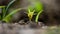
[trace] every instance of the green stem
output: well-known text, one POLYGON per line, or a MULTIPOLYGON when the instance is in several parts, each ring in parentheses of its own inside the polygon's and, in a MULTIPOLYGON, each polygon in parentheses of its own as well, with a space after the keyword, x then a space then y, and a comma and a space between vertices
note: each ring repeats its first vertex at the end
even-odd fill
POLYGON ((6 13, 5 8, 6 7, 2 8, 2 20, 5 16, 5 11, 6 13))
POLYGON ((5 13, 5 6, 0 6, 0 13, 1 11, 0 16, 0 20, 1 20, 5 17, 3 17, 5 13))
POLYGON ((40 14, 44 11, 40 11, 37 15, 35 20, 36 24, 38 21, 39 15, 42 15, 40 14))

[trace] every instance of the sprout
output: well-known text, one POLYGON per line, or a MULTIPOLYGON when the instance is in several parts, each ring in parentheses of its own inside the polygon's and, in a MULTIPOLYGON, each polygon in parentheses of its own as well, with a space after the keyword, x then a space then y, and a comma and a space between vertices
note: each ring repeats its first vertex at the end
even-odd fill
POLYGON ((28 16, 30 20, 32 19, 33 15, 36 15, 35 21, 37 24, 38 20, 39 17, 43 11, 43 4, 37 0, 33 0, 33 3, 32 0, 29 1, 32 2, 32 6, 31 4, 28 8, 29 9, 28 12, 28 16))
POLYGON ((10 11, 12 12, 7 14, 9 7, 17 0, 13 0, 6 6, 0 6, 0 7, 2 10, 2 14, 0 16, 0 20, 3 21, 7 22, 7 23, 11 20, 12 16, 12 15, 21 10, 21 8, 16 9, 12 11, 10 11))
POLYGON ((28 9, 28 15, 30 22, 32 18, 34 14, 35 9, 34 11, 33 9, 32 13, 30 9, 28 9))

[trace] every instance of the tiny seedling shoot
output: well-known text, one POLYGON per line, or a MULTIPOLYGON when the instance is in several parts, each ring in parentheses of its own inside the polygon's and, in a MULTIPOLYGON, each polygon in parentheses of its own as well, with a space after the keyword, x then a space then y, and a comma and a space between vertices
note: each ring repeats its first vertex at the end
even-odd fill
POLYGON ((28 9, 28 15, 30 22, 32 18, 34 14, 35 9, 34 11, 33 9, 32 13, 30 9, 28 9))
POLYGON ((38 20, 39 17, 43 11, 43 4, 41 2, 34 0, 33 4, 32 5, 28 7, 28 14, 29 20, 31 20, 34 14, 35 15, 36 15, 35 21, 37 24, 38 20))

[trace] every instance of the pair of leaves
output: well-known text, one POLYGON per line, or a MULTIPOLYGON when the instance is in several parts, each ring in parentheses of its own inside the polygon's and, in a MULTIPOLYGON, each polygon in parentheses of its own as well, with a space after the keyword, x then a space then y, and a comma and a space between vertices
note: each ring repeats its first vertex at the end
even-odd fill
MULTIPOLYGON (((1 6, 0 8, 4 8, 2 10, 2 15, 3 13, 2 18, 1 20, 7 22, 8 23, 11 19, 12 15, 21 10, 21 8, 16 9, 12 11, 10 12, 12 13, 6 14, 8 11, 8 10, 10 7, 16 0, 12 0, 10 3, 9 2, 7 6, 1 6)), ((0 17, 1 19, 1 15, 0 17)))
POLYGON ((0 16, 0 20, 2 18, 3 21, 9 22, 10 18, 11 18, 11 16, 20 10, 22 9, 20 8, 16 9, 12 11, 12 12, 5 16, 4 17, 5 11, 5 6, 0 6, 0 7, 2 10, 1 9, 2 13, 0 16), (1 15, 2 15, 2 16, 1 17, 1 15))
POLYGON ((9 14, 6 13, 7 13, 10 6, 17 0, 11 0, 11 2, 9 2, 7 6, 4 7, 4 8, 2 9, 2 13, 3 15, 2 15, 2 21, 9 22, 12 14, 10 13, 11 15, 10 16, 8 16, 9 14), (8 17, 7 17, 8 16, 8 17))
POLYGON ((11 16, 21 10, 21 8, 16 9, 14 10, 5 17, 4 16, 3 21, 9 22, 11 20, 11 16))

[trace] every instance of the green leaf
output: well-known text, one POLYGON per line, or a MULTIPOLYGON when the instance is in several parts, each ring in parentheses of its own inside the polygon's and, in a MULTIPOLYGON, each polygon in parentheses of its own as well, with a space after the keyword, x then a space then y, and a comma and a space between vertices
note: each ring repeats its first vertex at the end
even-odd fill
POLYGON ((0 6, 0 8, 4 8, 6 6, 0 6))
POLYGON ((9 2, 6 8, 6 12, 8 9, 16 0, 11 0, 13 1, 9 2))
POLYGON ((6 7, 5 11, 4 15, 5 13, 4 17, 8 14, 8 10, 10 7, 16 0, 12 0, 11 3, 10 1, 6 7))
POLYGON ((36 11, 38 12, 42 10, 43 10, 43 6, 42 3, 38 2, 36 2, 35 7, 36 11))
POLYGON ((43 10, 43 4, 38 0, 30 0, 31 4, 31 5, 27 7, 29 8, 33 11, 34 8, 35 10, 35 12, 39 12, 39 11, 43 10))
POLYGON ((17 9, 14 10, 10 12, 12 13, 9 13, 4 19, 3 17, 3 21, 9 22, 11 19, 10 19, 12 15, 21 10, 21 8, 17 9))

